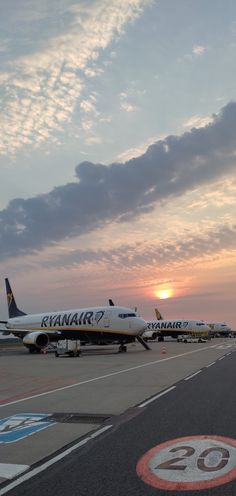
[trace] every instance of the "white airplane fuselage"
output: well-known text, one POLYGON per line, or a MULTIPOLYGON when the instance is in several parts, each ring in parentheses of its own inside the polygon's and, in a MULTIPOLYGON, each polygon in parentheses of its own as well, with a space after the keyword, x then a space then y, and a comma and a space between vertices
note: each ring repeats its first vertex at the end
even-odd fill
POLYGON ((210 327, 204 322, 197 320, 182 320, 157 320, 147 321, 147 328, 144 332, 142 336, 148 339, 155 339, 157 336, 162 337, 167 336, 171 336, 175 338, 182 334, 189 333, 204 333, 208 334, 210 331, 210 327))
POLYGON ((5 327, 16 335, 22 337, 25 345, 29 347, 34 346, 41 348, 47 345, 50 341, 54 341, 60 339, 77 339, 98 342, 111 342, 116 339, 123 343, 132 341, 143 332, 147 325, 146 321, 141 318, 130 308, 114 306, 115 307, 96 307, 49 312, 37 314, 31 314, 9 318, 5 327))
POLYGON ((208 324, 210 328, 212 333, 221 334, 228 334, 231 332, 231 328, 226 324, 221 322, 209 322, 208 324))

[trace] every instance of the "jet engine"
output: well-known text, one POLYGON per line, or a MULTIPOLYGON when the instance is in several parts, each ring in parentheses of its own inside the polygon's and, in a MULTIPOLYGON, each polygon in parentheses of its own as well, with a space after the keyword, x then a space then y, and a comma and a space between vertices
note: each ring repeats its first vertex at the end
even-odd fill
POLYGON ((31 350, 36 350, 34 349, 40 350, 45 347, 49 344, 49 338, 47 334, 42 332, 30 332, 23 338, 23 342, 25 346, 31 350))
POLYGON ((155 340, 157 337, 159 333, 155 331, 149 330, 147 331, 146 331, 142 334, 142 338, 147 341, 150 339, 151 340, 155 340))

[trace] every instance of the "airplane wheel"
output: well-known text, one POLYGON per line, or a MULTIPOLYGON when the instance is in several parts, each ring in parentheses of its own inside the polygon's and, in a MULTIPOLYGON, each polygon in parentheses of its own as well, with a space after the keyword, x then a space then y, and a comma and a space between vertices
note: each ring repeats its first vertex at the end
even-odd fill
POLYGON ((124 345, 120 345, 119 350, 120 353, 126 352, 127 351, 127 347, 124 345))

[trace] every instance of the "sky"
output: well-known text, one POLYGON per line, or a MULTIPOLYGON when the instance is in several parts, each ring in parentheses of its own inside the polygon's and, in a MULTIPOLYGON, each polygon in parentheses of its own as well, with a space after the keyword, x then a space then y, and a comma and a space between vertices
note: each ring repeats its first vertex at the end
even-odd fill
POLYGON ((61 0, 0 0, 0 264, 0 318, 7 317, 4 277, 9 277, 20 309, 28 313, 107 304, 109 297, 117 304, 136 308, 145 319, 155 318, 154 307, 158 307, 165 318, 189 318, 225 322, 236 330, 236 83, 236 0, 61 0))

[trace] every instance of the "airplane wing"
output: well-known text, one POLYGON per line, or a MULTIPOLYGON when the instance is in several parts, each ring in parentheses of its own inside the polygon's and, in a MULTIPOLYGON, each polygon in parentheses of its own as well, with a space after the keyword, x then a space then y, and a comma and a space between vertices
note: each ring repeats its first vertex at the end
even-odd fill
POLYGON ((11 334, 9 333, 11 332, 5 329, 1 328, 0 329, 0 333, 4 336, 11 334))
POLYGON ((4 329, 0 329, 0 332, 2 332, 4 336, 5 335, 13 334, 17 337, 18 337, 22 338, 28 334, 33 333, 38 333, 42 332, 42 334, 46 334, 49 336, 49 340, 51 341, 60 339, 61 335, 62 337, 62 332, 60 331, 54 331, 48 330, 50 331, 44 331, 32 329, 16 329, 6 328, 4 329))
MULTIPOLYGON (((1 334, 6 335, 10 334, 10 333, 6 327, 7 326, 0 326, 0 333, 3 333, 1 334)), ((0 321, 0 324, 5 324, 8 322, 4 321, 0 321)))

